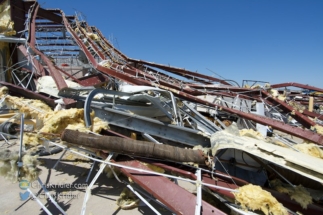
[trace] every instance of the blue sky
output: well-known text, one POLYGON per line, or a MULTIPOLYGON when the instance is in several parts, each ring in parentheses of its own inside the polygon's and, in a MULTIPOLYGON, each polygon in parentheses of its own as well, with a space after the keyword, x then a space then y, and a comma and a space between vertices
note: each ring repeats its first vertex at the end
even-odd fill
POLYGON ((319 0, 221 0, 206 0, 202 1, 192 0, 129 0, 91 1, 69 0, 62 0, 48 1, 40 0, 39 3, 45 8, 60 8, 68 15, 72 15, 77 11, 83 14, 89 24, 98 27, 107 38, 114 41, 114 45, 129 57, 183 68, 201 73, 234 80, 241 84, 243 80, 253 80, 268 81, 273 84, 287 82, 295 82, 312 85, 323 88, 323 1, 319 0))

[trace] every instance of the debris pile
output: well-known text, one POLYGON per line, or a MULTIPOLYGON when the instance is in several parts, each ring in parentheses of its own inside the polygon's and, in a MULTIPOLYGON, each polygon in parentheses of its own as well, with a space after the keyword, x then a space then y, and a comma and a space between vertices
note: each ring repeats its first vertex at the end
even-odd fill
MULTIPOLYGON (((38 178, 37 158, 29 155, 29 148, 42 144, 47 151, 52 146, 85 151, 82 155, 89 160, 101 163, 99 174, 105 171, 109 177, 113 176, 128 187, 117 202, 123 210, 136 207, 148 197, 140 194, 139 190, 150 193, 150 200, 160 202, 165 209, 177 214, 209 214, 213 213, 224 214, 233 211, 244 215, 247 211, 260 210, 265 214, 285 214, 289 213, 322 214, 323 168, 322 154, 323 136, 323 89, 294 82, 277 84, 260 81, 243 81, 241 86, 235 82, 221 79, 171 66, 130 58, 116 48, 95 26, 91 26, 77 15, 67 16, 60 9, 44 9, 35 1, 7 1, 1 2, 0 43, 1 55, 4 66, 0 74, 1 136, 15 138, 21 136, 21 146, 25 155, 12 154, 11 158, 1 159, 4 163, 0 170, 1 174, 19 180, 23 178, 32 181, 38 178), (196 184, 196 192, 192 193, 175 184, 175 180, 184 180, 196 184), (219 207, 210 200, 201 198, 206 191, 224 207, 219 207), (120 173, 128 178, 129 182, 121 181, 120 173), (17 12, 9 14, 10 9, 17 12), (310 195, 316 191, 315 198, 310 195)), ((91 185, 87 190, 82 212, 86 210, 86 204, 91 192, 91 185)), ((3 156, 10 153, 2 149, 3 156)))

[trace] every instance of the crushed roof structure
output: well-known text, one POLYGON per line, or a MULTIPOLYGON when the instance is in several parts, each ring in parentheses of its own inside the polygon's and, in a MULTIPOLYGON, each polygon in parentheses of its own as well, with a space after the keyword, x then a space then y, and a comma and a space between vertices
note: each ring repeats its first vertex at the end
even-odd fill
MULTIPOLYGON (((235 81, 221 79, 176 67, 130 58, 115 47, 98 29, 76 15, 69 16, 59 9, 46 9, 41 7, 37 1, 3 0, 0 4, 0 63, 0 92, 2 109, 0 129, 2 137, 20 138, 20 151, 14 155, 3 149, 0 159, 3 163, 1 173, 15 181, 26 179, 35 181, 40 173, 37 169, 37 160, 24 156, 30 156, 28 149, 41 144, 45 146, 52 145, 63 148, 61 159, 67 150, 86 152, 82 156, 102 164, 86 191, 91 194, 91 187, 103 170, 110 169, 117 179, 117 170, 130 179, 126 186, 137 198, 123 208, 137 207, 139 200, 148 205, 154 213, 160 214, 132 184, 150 194, 150 200, 158 202, 167 210, 176 214, 227 214, 233 212, 240 214, 250 214, 261 211, 266 214, 323 214, 323 159, 323 89, 294 82, 273 84, 261 81, 245 80, 240 87, 235 81), (196 184, 196 192, 192 193, 175 184, 175 180, 184 180, 196 184), (213 198, 223 206, 212 204, 213 198), (211 194, 209 198, 203 197, 205 193, 211 194)), ((87 194, 79 212, 84 215, 89 195, 87 194)), ((43 210, 50 214, 49 210, 40 203, 43 210)), ((66 213, 59 205, 55 204, 62 213, 66 213)))

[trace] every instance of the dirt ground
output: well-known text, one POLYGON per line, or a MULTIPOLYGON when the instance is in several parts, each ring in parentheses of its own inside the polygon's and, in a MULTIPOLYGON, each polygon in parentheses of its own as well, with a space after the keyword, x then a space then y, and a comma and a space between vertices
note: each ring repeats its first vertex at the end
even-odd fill
MULTIPOLYGON (((65 210, 67 214, 80 214, 85 194, 85 190, 87 186, 85 182, 92 163, 90 161, 69 152, 68 151, 55 169, 52 168, 62 153, 52 155, 39 157, 42 171, 40 178, 43 183, 47 183, 47 189, 61 207, 65 210)), ((92 194, 88 200, 85 214, 89 215, 104 214, 120 215, 127 214, 146 214, 144 215, 156 214, 141 201, 139 207, 131 210, 123 210, 119 208, 116 202, 120 194, 126 185, 117 181, 116 179, 108 179, 104 173, 100 175, 92 190, 92 194)), ((34 214, 47 214, 34 199, 30 198, 24 201, 20 199, 20 193, 26 192, 20 188, 18 182, 14 183, 7 180, 3 177, 0 177, 0 215, 7 214, 15 214, 19 215, 34 214)), ((45 195, 38 182, 30 183, 29 188, 51 212, 53 214, 62 214, 51 202, 45 195)), ((8 145, 2 142, 0 146, 2 145, 1 150, 7 148, 11 150, 19 150, 19 140, 11 140, 12 146, 8 147, 8 145)), ((162 214, 172 214, 171 212, 151 200, 150 203, 162 214)), ((99 167, 96 165, 90 177, 89 183, 95 175, 99 167)))

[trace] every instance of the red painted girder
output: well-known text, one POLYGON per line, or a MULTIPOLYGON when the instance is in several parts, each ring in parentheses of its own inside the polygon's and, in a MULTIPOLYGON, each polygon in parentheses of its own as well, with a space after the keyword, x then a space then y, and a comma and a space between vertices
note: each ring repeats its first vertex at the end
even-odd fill
POLYGON ((29 8, 32 8, 31 13, 30 12, 31 17, 29 21, 29 28, 27 41, 30 45, 31 47, 35 47, 35 22, 37 14, 39 7, 39 6, 38 2, 36 2, 29 8))
MULTIPOLYGON (((53 63, 50 59, 48 59, 46 55, 45 55, 34 47, 35 41, 35 34, 34 30, 35 26, 35 20, 37 15, 38 7, 39 9, 39 4, 36 2, 34 5, 34 7, 31 13, 31 20, 29 28, 30 33, 28 39, 30 47, 34 53, 35 53, 40 56, 43 61, 44 62, 45 62, 48 67, 50 74, 53 78, 55 82, 58 89, 61 89, 67 87, 67 85, 65 81, 59 72, 55 67, 53 63)), ((66 106, 67 105, 71 104, 76 102, 75 101, 71 99, 68 99, 64 98, 63 100, 66 106)))
POLYGON ((87 43, 88 41, 91 45, 91 46, 99 56, 102 60, 105 60, 106 58, 104 54, 100 51, 94 41, 89 37, 88 36, 86 33, 85 31, 84 33, 84 29, 80 28, 79 29, 80 31, 87 40, 87 43))
POLYGON ((269 192, 282 204, 293 211, 301 212, 299 213, 303 214, 307 214, 311 215, 318 214, 323 214, 323 209, 321 205, 315 204, 309 204, 307 207, 307 209, 303 209, 299 203, 294 200, 291 199, 289 195, 281 193, 280 193, 277 191, 269 189, 263 188, 265 190, 269 192))
POLYGON ((0 81, 0 85, 8 87, 9 91, 13 92, 13 95, 22 96, 26 98, 32 99, 36 99, 44 101, 46 104, 53 108, 55 108, 56 105, 55 100, 38 93, 36 93, 27 89, 25 89, 19 86, 6 82, 4 82, 0 81))
POLYGON ((109 78, 105 76, 100 73, 99 74, 95 74, 87 76, 82 76, 84 77, 79 78, 79 82, 80 81, 82 86, 91 86, 98 85, 105 82, 109 81, 109 78))
POLYGON ((82 85, 81 81, 80 81, 76 78, 68 73, 62 69, 58 67, 55 65, 54 64, 54 68, 59 71, 61 72, 70 78, 74 80, 73 81, 77 82, 78 84, 82 85))
POLYGON ((97 33, 97 34, 105 43, 105 44, 111 48, 121 56, 127 61, 128 59, 128 57, 120 51, 113 46, 103 35, 100 30, 93 26, 91 27, 94 28, 96 33, 97 33))
MULTIPOLYGON (((41 18, 47 19, 56 23, 61 24, 62 22, 62 17, 51 11, 43 9, 44 8, 39 8, 38 11, 37 16, 41 18)), ((24 1, 25 7, 26 8, 20 8, 23 9, 27 13, 31 5, 32 5, 37 1, 24 1)))
POLYGON ((307 110, 303 110, 303 114, 310 117, 320 119, 318 120, 323 120, 323 115, 319 114, 315 112, 311 112, 307 110))
POLYGON ((313 86, 297 83, 292 82, 288 82, 286 83, 274 84, 270 86, 273 88, 288 87, 290 86, 297 87, 305 89, 314 90, 314 91, 323 92, 323 89, 322 88, 318 88, 313 86))
MULTIPOLYGON (((49 73, 42 65, 37 59, 33 58, 32 57, 33 64, 35 67, 37 71, 38 75, 40 75, 44 76, 49 74, 49 73)), ((26 48, 22 45, 19 45, 18 48, 24 56, 28 59, 29 56, 28 56, 26 48)))
MULTIPOLYGON (((31 47, 34 52, 41 57, 41 58, 46 64, 47 65, 50 72, 50 74, 54 80, 58 89, 60 90, 61 89, 67 87, 67 85, 65 81, 58 70, 55 67, 50 59, 48 59, 46 55, 45 55, 41 52, 36 49, 37 48, 31 47)), ((65 104, 69 104, 74 102, 74 100, 70 99, 63 99, 65 104)))
POLYGON ((286 112, 291 113, 292 111, 296 114, 290 115, 306 128, 312 128, 310 127, 316 125, 316 123, 311 120, 295 109, 291 106, 286 103, 285 102, 275 98, 269 93, 263 90, 262 89, 261 93, 264 100, 269 100, 276 105, 279 105, 279 108, 286 112))
MULTIPOLYGON (((162 176, 158 176, 151 174, 143 173, 139 171, 122 168, 121 167, 121 171, 128 177, 129 177, 137 184, 142 188, 151 194, 157 199, 177 214, 193 215, 195 212, 196 200, 196 196, 162 176)), ((202 200, 202 205, 201 214, 225 214, 225 213, 206 202, 202 200)), ((151 169, 139 162, 134 160, 135 161, 131 161, 117 162, 119 164, 140 169, 152 171, 151 169)))
POLYGON ((173 67, 165 65, 158 64, 141 60, 131 59, 128 60, 132 62, 140 63, 162 69, 175 74, 180 75, 184 77, 187 75, 202 78, 209 80, 215 81, 226 85, 232 85, 225 81, 220 79, 205 75, 195 72, 193 72, 180 68, 173 67))
POLYGON ((229 85, 225 86, 226 85, 217 85, 209 84, 211 85, 195 84, 187 84, 188 86, 193 87, 199 89, 206 89, 221 90, 225 90, 235 92, 255 92, 259 93, 260 89, 252 89, 237 87, 229 85))
MULTIPOLYGON (((207 173, 203 173, 203 170, 202 173, 202 181, 206 183, 231 189, 236 189, 239 187, 233 183, 232 180, 234 180, 240 187, 249 183, 245 181, 240 179, 233 176, 228 176, 232 178, 232 179, 224 177, 220 177, 217 175, 215 175, 216 180, 212 179, 207 173)), ((180 169, 179 168, 168 165, 162 163, 148 162, 151 164, 159 167, 171 172, 172 175, 180 176, 186 178, 192 179, 193 180, 197 180, 197 176, 191 172, 186 170, 180 169)), ((211 187, 207 187, 211 190, 212 190, 217 193, 225 196, 230 198, 234 198, 233 194, 229 191, 224 190, 211 187)), ((224 175, 225 174, 217 171, 216 172, 224 175)))

